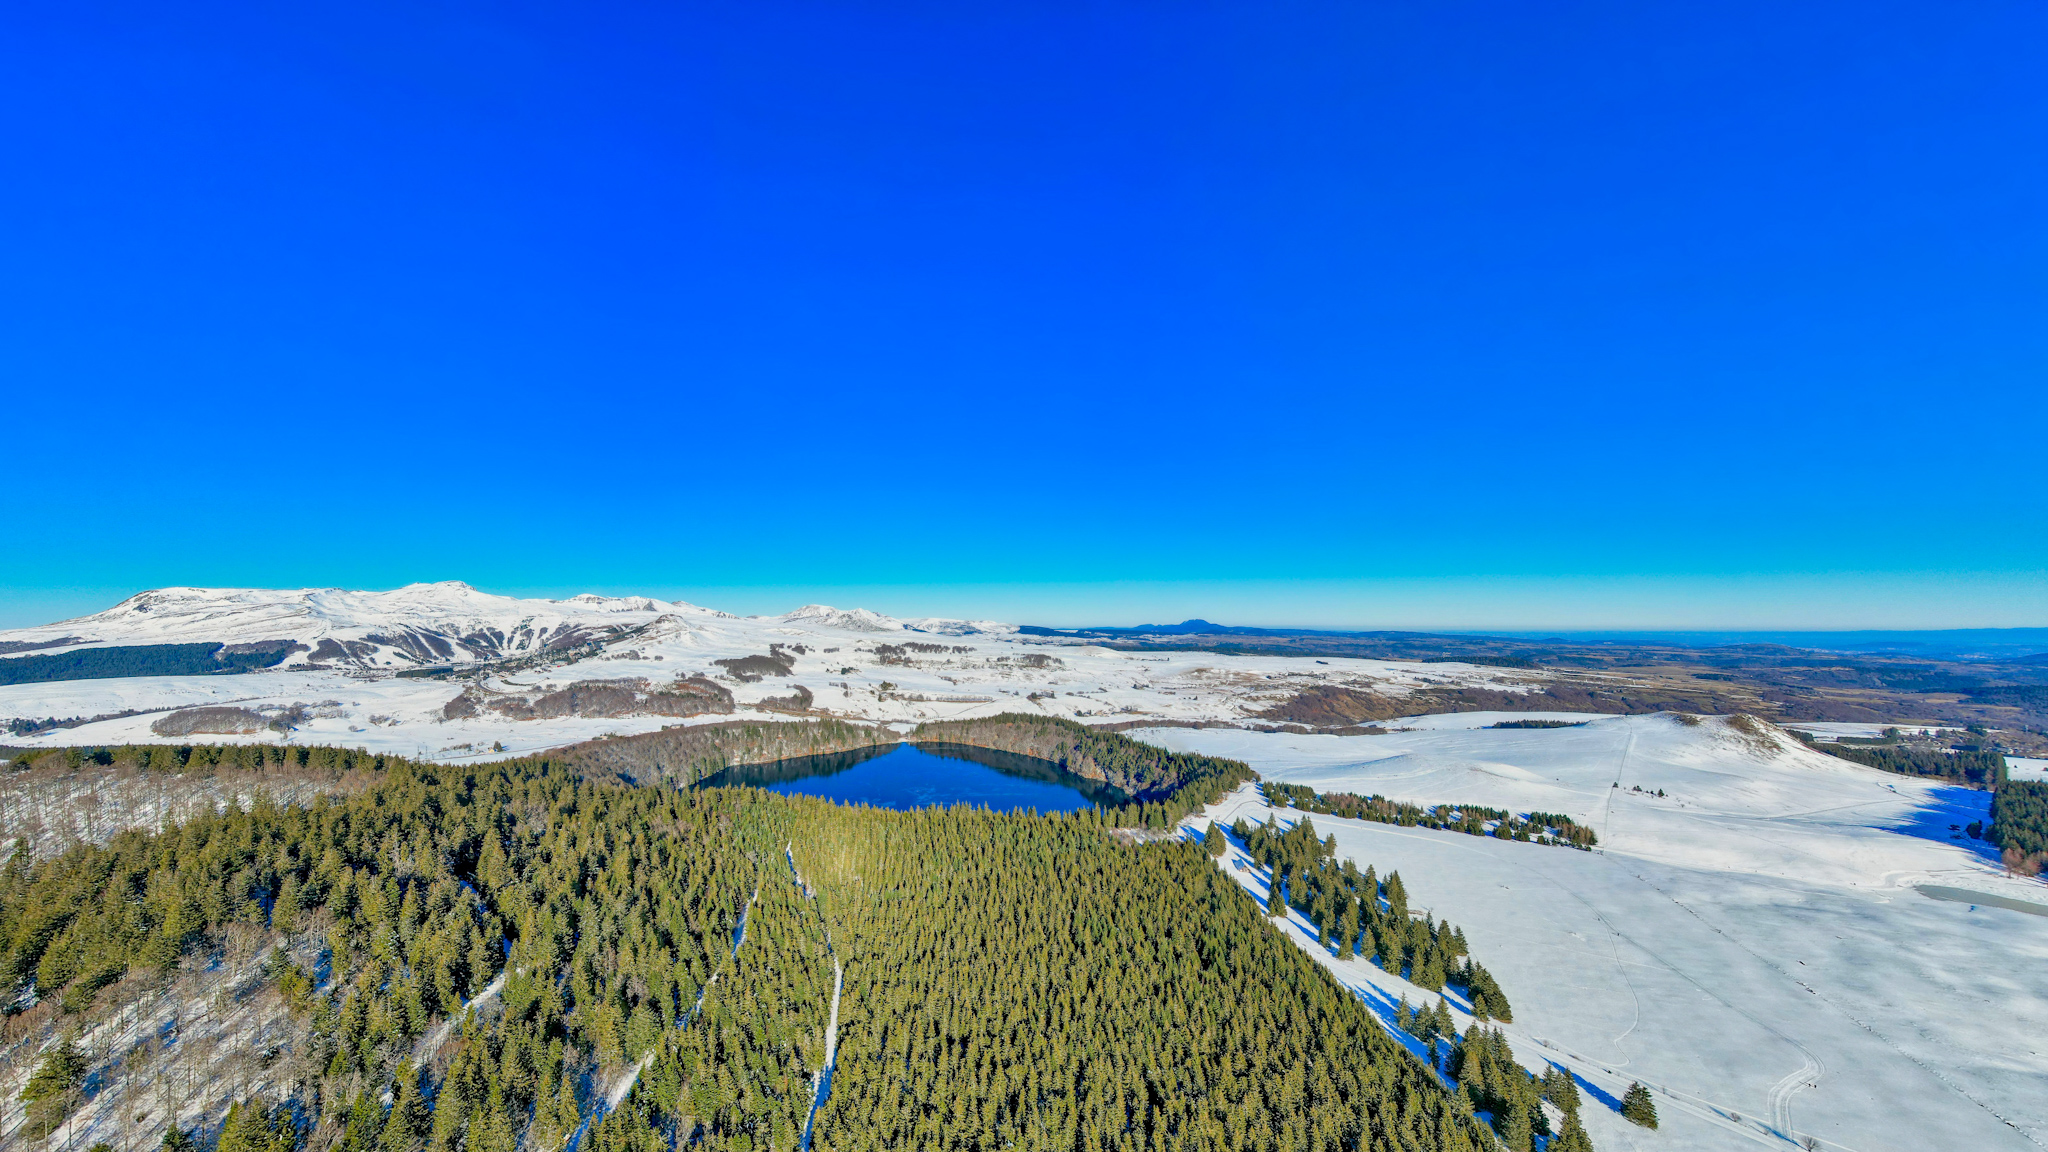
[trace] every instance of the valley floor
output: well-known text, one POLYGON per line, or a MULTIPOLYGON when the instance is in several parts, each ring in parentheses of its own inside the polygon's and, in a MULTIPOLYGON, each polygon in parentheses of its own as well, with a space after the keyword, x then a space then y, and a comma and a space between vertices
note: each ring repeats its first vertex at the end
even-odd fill
MULTIPOLYGON (((1950 839, 1949 827, 1983 818, 1986 795, 1869 771, 1713 720, 1689 727, 1667 716, 1593 718, 1584 728, 1487 731, 1488 714, 1433 717, 1389 736, 1344 738, 1193 729, 1147 729, 1130 734, 1170 748, 1241 758, 1272 780, 1425 804, 1459 801, 1562 813, 1593 824, 1603 843, 1591 852, 1314 815, 1316 832, 1336 836, 1338 857, 1401 872, 1413 906, 1460 925, 1514 1004, 1515 1023, 1505 1027, 1527 1067, 1560 1062, 1582 1078, 1589 1130, 1602 1151, 1796 1147, 1808 1137, 1839 1150, 2048 1147, 2048 916, 1925 896, 1915 886, 1948 886, 2048 908, 2048 886, 2004 877, 1976 841, 1950 839), (1654 1088, 1663 1126, 1653 1133, 1625 1123, 1613 1109, 1633 1079, 1654 1088)), ((1336 960, 1296 913, 1290 934, 1390 1020, 1401 995, 1421 1006, 1437 998, 1362 960, 1336 960)), ((1184 825, 1301 818, 1300 810, 1270 808, 1249 785, 1184 825)), ((1221 864, 1262 902, 1268 881, 1235 844, 1221 864)))

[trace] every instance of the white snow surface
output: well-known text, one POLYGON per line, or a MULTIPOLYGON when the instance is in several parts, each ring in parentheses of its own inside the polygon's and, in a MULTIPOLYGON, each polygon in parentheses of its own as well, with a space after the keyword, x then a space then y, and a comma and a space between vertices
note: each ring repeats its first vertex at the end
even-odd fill
POLYGON ((1851 722, 1819 722, 1797 721, 1785 725, 1813 735, 1823 742, 1837 740, 1843 737, 1874 738, 1882 736, 1887 728, 1897 728, 1907 735, 1932 735, 1962 731, 1960 727, 1907 724, 1903 725, 1851 722))
MULTIPOLYGON (((2048 906, 2048 886, 2004 876, 1986 848, 1949 830, 1985 816, 1987 794, 1882 773, 1803 749, 1765 727, 1760 736, 1711 717, 1692 727, 1662 715, 1594 718, 1582 727, 1530 731, 1424 727, 1377 737, 1301 736, 1218 729, 1133 729, 1129 734, 1173 749, 1242 758, 1271 779, 1426 804, 1464 801, 1513 810, 1561 812, 1594 826, 1602 841, 1593 853, 1315 815, 1316 832, 1336 836, 1339 857, 1402 873, 1413 906, 1464 927, 1477 959, 1495 973, 1516 1011, 1508 1032, 1527 1067, 1557 1060, 1615 1102, 1634 1079, 1656 1091, 1662 1128, 1638 1130, 1588 1093, 1588 1129, 1602 1151, 1791 1147, 1811 1134, 1827 1149, 2030 1149, 2048 1139, 2048 916, 1924 897, 1914 887, 1931 884, 2048 906)), ((1388 1018, 1402 993, 1421 1006, 1437 998, 1362 960, 1337 960, 1294 915, 1292 937, 1388 1018)), ((1268 809, 1250 785, 1186 823, 1190 834, 1214 820, 1296 820, 1300 811, 1268 809)), ((1267 878, 1234 867, 1235 845, 1224 868, 1262 900, 1267 878)))
POLYGON ((198 642, 241 644, 286 641, 302 646, 276 667, 232 675, 135 677, 0 685, 0 720, 105 719, 4 741, 46 746, 161 741, 149 728, 169 710, 197 705, 231 705, 270 714, 297 704, 311 716, 291 731, 182 737, 204 741, 338 744, 451 762, 542 750, 598 737, 729 718, 644 715, 513 720, 493 712, 445 721, 442 709, 479 673, 485 693, 539 694, 583 680, 639 680, 656 688, 688 675, 718 678, 735 694, 741 719, 788 719, 753 706, 803 685, 814 694, 813 714, 876 723, 902 723, 1019 711, 1099 722, 1154 718, 1163 723, 1247 719, 1311 686, 1342 685, 1399 697, 1427 685, 1527 691, 1544 681, 1538 673, 1457 665, 1197 653, 1127 653, 1056 637, 1025 636, 1011 624, 931 618, 897 619, 871 611, 810 604, 780 616, 741 617, 689 604, 642 597, 577 596, 559 600, 516 599, 446 581, 383 592, 173 588, 144 593, 100 613, 39 628, 0 632, 0 645, 69 643, 14 652, 12 657, 57 654, 89 647, 198 642), (794 658, 790 676, 741 681, 713 662, 768 653, 772 644, 794 658), (453 678, 398 677, 400 671, 451 667, 453 678))
POLYGON ((2015 780, 2036 781, 2048 780, 2048 759, 2016 757, 2009 756, 2005 758, 2008 768, 2008 777, 2015 780))

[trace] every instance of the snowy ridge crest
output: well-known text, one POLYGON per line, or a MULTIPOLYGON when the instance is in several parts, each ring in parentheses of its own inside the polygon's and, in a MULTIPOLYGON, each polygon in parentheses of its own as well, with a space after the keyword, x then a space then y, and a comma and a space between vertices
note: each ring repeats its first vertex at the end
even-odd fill
POLYGON ((784 623, 801 624, 859 632, 891 632, 904 630, 904 624, 896 619, 865 609, 841 610, 828 605, 811 604, 801 607, 778 618, 784 623))

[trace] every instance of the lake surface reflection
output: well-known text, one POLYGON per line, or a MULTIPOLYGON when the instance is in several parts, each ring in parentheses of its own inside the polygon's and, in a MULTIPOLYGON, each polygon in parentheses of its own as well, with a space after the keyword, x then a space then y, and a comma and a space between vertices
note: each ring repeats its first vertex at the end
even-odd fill
POLYGON ((749 786, 784 794, 816 796, 840 802, 901 810, 966 803, 1000 811, 1068 812, 1123 800, 1117 791, 1068 773, 1048 761, 989 749, 949 744, 901 744, 752 765, 736 766, 699 781, 694 787, 749 786))

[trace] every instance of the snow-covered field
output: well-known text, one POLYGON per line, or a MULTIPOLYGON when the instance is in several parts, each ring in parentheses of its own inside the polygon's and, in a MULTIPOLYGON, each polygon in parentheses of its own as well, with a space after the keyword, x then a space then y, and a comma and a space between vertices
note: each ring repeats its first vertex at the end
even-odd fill
POLYGON ((2009 778, 2017 780, 2040 781, 2048 778, 2048 759, 2015 757, 2006 757, 2009 778))
POLYGON ((201 642, 244 644, 289 641, 302 647, 275 668, 234 675, 137 677, 0 685, 0 721, 115 717, 2 742, 47 746, 162 741, 150 728, 175 708, 223 704, 272 716, 296 704, 308 714, 287 731, 194 734, 203 741, 332 744, 452 761, 534 751, 611 734, 630 734, 733 716, 572 715, 518 721, 482 708, 476 716, 446 719, 443 708, 463 691, 465 674, 483 670, 482 698, 535 695, 587 681, 642 682, 655 689, 689 676, 712 677, 732 692, 742 718, 784 719, 787 713, 755 707, 803 686, 815 696, 811 714, 886 723, 970 717, 1020 711, 1087 720, 1241 720, 1316 686, 1340 685, 1398 697, 1425 687, 1478 687, 1524 692, 1543 683, 1542 674, 1456 664, 1189 653, 1128 653, 1057 638, 1022 635, 1012 624, 931 619, 897 620, 871 612, 810 605, 781 616, 740 617, 696 606, 641 598, 513 599, 446 582, 377 593, 312 590, 167 589, 138 596, 107 612, 41 628, 0 632, 1 660, 124 645, 201 642), (714 661, 768 655, 773 644, 788 658, 790 674, 743 682, 714 661), (453 667, 452 679, 399 677, 400 670, 453 667), (18 649, 63 640, 61 648, 18 649))
POLYGON ((1836 741, 1844 737, 1863 738, 1881 737, 1887 729, 1896 727, 1908 735, 1936 735, 1961 731, 1961 728, 1923 725, 1897 725, 1874 723, 1797 721, 1787 725, 1810 734, 1822 742, 1836 741))
MULTIPOLYGON (((1588 1128, 1602 1150, 1794 1147, 1809 1136, 1838 1149, 2026 1149, 2048 1142, 2048 916, 1923 896, 1919 884, 2015 898, 2048 911, 2048 886, 2004 877, 1982 844, 1951 838, 1951 826, 1983 818, 1987 795, 1880 773, 1802 749, 1766 727, 1752 732, 1713 717, 1691 727, 1670 716, 1590 717, 1582 728, 1484 731, 1493 718, 1468 713, 1378 737, 1299 736, 1216 729, 1137 729, 1129 734, 1171 748, 1241 758, 1271 779, 1422 803, 1464 801, 1511 809, 1561 812, 1592 824, 1603 842, 1594 853, 1317 816, 1318 833, 1335 833, 1339 856, 1401 872, 1413 904, 1464 927, 1478 959, 1495 973, 1516 1009, 1509 1032, 1528 1067, 1555 1059, 1615 1102, 1633 1079, 1654 1087, 1663 1125, 1656 1133, 1634 1128, 1609 1109, 1589 1108, 1588 1128)), ((1294 938, 1388 1015, 1402 993, 1420 1005, 1436 998, 1362 961, 1337 961, 1299 929, 1294 938)), ((1271 811, 1249 786, 1190 822, 1298 818, 1297 810, 1271 811)), ((1263 900, 1266 878, 1230 865, 1224 867, 1263 900)))

